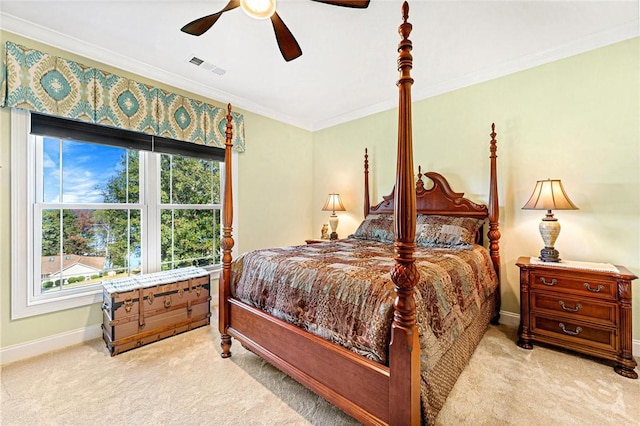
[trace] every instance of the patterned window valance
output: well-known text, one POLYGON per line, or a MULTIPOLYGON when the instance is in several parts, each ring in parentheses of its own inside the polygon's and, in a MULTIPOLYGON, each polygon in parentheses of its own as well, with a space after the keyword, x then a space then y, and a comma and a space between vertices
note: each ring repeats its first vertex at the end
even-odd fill
MULTIPOLYGON (((34 111, 45 114, 83 121, 205 145, 224 147, 225 139, 226 113, 225 109, 187 98, 110 73, 7 41, 0 82, 0 105, 34 111)), ((234 121, 234 150, 244 153, 244 119, 241 114, 232 113, 234 121)))

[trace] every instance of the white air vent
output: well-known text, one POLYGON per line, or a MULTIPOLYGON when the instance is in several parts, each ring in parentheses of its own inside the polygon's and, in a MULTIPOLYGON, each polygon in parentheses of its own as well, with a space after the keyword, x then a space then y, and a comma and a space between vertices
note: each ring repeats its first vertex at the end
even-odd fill
POLYGON ((189 63, 193 64, 205 70, 221 76, 225 74, 227 71, 205 60, 192 55, 191 55, 184 60, 189 63))

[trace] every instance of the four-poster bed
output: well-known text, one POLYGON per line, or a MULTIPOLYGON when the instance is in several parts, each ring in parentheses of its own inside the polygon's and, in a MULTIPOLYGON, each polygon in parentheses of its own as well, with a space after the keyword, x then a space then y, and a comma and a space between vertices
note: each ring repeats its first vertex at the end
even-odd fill
POLYGON ((363 423, 404 425, 433 421, 492 318, 497 322, 500 298, 498 273, 500 269, 495 131, 492 125, 490 148, 490 193, 488 206, 475 204, 452 190, 444 177, 432 172, 414 177, 411 120, 411 43, 409 39, 408 4, 402 6, 403 21, 399 29, 399 115, 397 172, 394 192, 372 208, 368 188, 368 160, 365 153, 365 220, 353 237, 334 242, 245 253, 233 262, 231 165, 232 133, 230 104, 226 133, 226 158, 222 238, 223 268, 219 289, 219 328, 221 335, 222 358, 231 356, 231 338, 236 338, 247 348, 363 423), (488 217, 489 250, 474 244, 477 230, 488 217), (433 185, 426 189, 421 176, 429 178, 433 185))

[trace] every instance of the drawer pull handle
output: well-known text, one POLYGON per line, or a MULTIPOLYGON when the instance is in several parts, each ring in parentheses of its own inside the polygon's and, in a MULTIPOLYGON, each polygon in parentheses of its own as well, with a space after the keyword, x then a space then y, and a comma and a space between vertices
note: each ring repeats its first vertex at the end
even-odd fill
POLYGON ((602 285, 598 285, 598 287, 594 289, 593 287, 592 289, 589 283, 585 283, 583 284, 586 289, 592 292, 597 293, 603 290, 604 288, 604 286, 602 285))
POLYGON ((559 327, 561 328, 563 332, 569 335, 573 335, 574 336, 579 334, 582 330, 582 328, 578 326, 575 331, 568 330, 566 329, 564 324, 563 323, 559 323, 559 327))
POLYGON ((569 312, 578 312, 578 310, 583 306, 579 303, 575 304, 575 308, 570 308, 566 307, 564 302, 560 300, 559 303, 562 309, 569 312))
POLYGON ((542 283, 543 284, 547 286, 553 286, 557 284, 557 280, 554 278, 549 282, 546 281, 545 277, 541 277, 540 280, 542 283))

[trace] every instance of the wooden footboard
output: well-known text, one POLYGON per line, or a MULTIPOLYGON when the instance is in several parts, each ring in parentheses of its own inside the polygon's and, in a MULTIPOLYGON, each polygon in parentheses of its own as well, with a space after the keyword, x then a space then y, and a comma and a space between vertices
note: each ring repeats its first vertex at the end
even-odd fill
POLYGON ((229 299, 229 310, 230 322, 227 333, 240 341, 246 347, 353 417, 366 424, 389 424, 389 368, 358 355, 340 346, 325 340, 234 299, 229 299))

